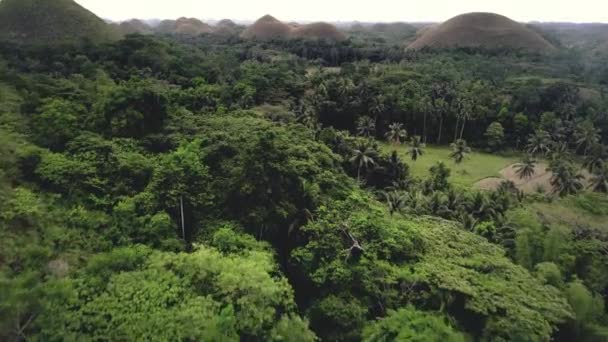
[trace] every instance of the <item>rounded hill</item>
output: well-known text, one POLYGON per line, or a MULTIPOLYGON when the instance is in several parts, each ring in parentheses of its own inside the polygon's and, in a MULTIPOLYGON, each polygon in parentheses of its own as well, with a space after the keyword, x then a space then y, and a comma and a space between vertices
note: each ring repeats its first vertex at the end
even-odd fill
POLYGON ((244 29, 244 26, 239 25, 229 19, 224 19, 218 22, 217 22, 214 28, 214 33, 218 35, 235 36, 239 35, 244 29))
POLYGON ((227 28, 233 28, 238 26, 235 22, 229 19, 223 19, 218 22, 217 21, 216 27, 227 28))
POLYGON ((152 29, 149 25, 142 21, 137 19, 132 19, 130 20, 121 22, 121 23, 116 25, 117 29, 123 34, 149 34, 154 33, 152 29))
POLYGON ((157 31, 161 33, 172 34, 177 34, 190 35, 194 36, 206 33, 210 33, 214 30, 211 26, 195 18, 188 18, 182 17, 176 20, 163 20, 157 28, 157 31))
POLYGON ((395 22, 391 23, 377 23, 372 26, 370 30, 381 33, 386 33, 391 34, 407 32, 416 32, 416 28, 410 24, 401 22, 395 22))
POLYGON ((317 22, 297 27, 293 29, 291 35, 296 38, 315 39, 340 40, 346 39, 345 38, 344 34, 339 31, 335 26, 328 23, 322 22, 317 22))
POLYGON ((549 52, 555 49, 553 45, 537 33, 521 24, 501 15, 490 13, 469 13, 457 16, 436 27, 430 28, 414 42, 408 46, 408 49, 437 48, 455 48, 462 47, 496 49, 510 49, 541 53, 549 52))
POLYGON ((69 43, 87 40, 96 43, 118 39, 120 34, 100 18, 72 0, 2 0, 0 4, 0 40, 26 44, 46 44, 69 43))
POLYGON ((269 15, 266 15, 261 18, 257 20, 254 24, 248 27, 241 35, 242 38, 247 39, 268 40, 278 38, 287 38, 291 33, 292 27, 284 23, 269 15))

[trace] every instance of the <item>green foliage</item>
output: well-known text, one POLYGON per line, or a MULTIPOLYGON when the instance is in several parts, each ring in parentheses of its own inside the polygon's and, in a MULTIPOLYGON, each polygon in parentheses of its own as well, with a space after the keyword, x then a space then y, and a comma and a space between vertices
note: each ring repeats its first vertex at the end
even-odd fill
POLYGON ((447 190, 450 186, 448 179, 450 177, 451 171, 443 162, 439 162, 434 165, 429 169, 430 173, 430 177, 428 180, 428 188, 434 190, 447 190))
POLYGON ((269 247, 262 242, 256 240, 250 235, 238 231, 235 227, 229 226, 223 226, 213 233, 211 240, 211 245, 224 253, 248 253, 249 251, 260 250, 269 250, 269 247))
POLYGON ((578 196, 572 197, 572 204, 578 208, 582 209, 587 213, 594 215, 599 215, 608 216, 608 199, 604 196, 596 194, 590 193, 585 193, 578 196))
POLYGON ((142 193, 132 197, 125 197, 112 208, 112 218, 114 225, 107 234, 113 241, 117 245, 126 245, 134 243, 143 243, 163 249, 176 250, 180 250, 180 244, 177 240, 175 225, 168 214, 162 211, 153 211, 155 201, 149 193, 142 193))
POLYGON ((285 279, 272 276, 276 271, 272 258, 266 252, 253 252, 240 256, 223 256, 214 249, 201 248, 190 254, 178 254, 157 252, 143 247, 132 247, 97 256, 70 281, 76 296, 68 302, 57 301, 53 312, 44 312, 39 322, 39 338, 47 339, 61 336, 79 339, 96 339, 100 337, 114 339, 141 339, 164 340, 169 339, 220 340, 238 340, 238 336, 248 336, 261 339, 285 334, 285 326, 298 327, 292 333, 300 333, 301 340, 314 341, 314 336, 298 318, 282 315, 294 311, 292 291, 285 279), (104 317, 113 317, 110 321, 104 317))
POLYGON ((517 227, 516 235, 515 258, 520 265, 530 270, 534 267, 534 265, 542 260, 542 236, 543 230, 542 226, 537 220, 534 214, 524 209, 518 209, 508 213, 507 219, 513 226, 517 227))
POLYGON ((484 134, 484 135, 487 140, 487 145, 491 150, 495 151, 501 148, 504 142, 504 129, 502 125, 498 122, 494 122, 490 125, 489 125, 484 134))
POLYGON ((205 163, 213 180, 209 193, 214 194, 214 208, 236 219, 244 225, 248 232, 277 243, 287 235, 288 229, 305 211, 314 209, 325 196, 340 196, 352 183, 348 182, 340 168, 338 157, 331 152, 327 146, 313 140, 309 132, 302 130, 300 126, 277 126, 263 119, 248 117, 224 116, 226 117, 211 117, 203 121, 203 137, 202 146, 205 163))
POLYGON ((549 262, 544 262, 536 265, 535 268, 535 273, 538 278, 545 284, 551 285, 557 288, 563 288, 563 280, 561 272, 559 268, 555 263, 549 262))
POLYGON ((270 333, 270 340, 273 341, 298 342, 309 342, 316 341, 317 339, 314 333, 308 328, 308 322, 297 316, 290 316, 284 315, 273 328, 270 333))
POLYGON ((95 109, 107 133, 119 137, 142 137, 149 134, 157 133, 162 127, 164 121, 167 117, 168 105, 168 94, 167 87, 157 80, 134 78, 116 85, 104 88, 102 93, 95 105, 95 109))
POLYGON ((552 173, 552 177, 550 183, 553 188, 553 191, 561 196, 571 195, 580 192, 583 188, 582 180, 584 177, 576 168, 573 164, 567 161, 560 160, 556 160, 550 168, 552 173))
POLYGON ((575 280, 568 284, 565 290, 566 295, 571 306, 576 316, 576 321, 574 329, 577 335, 586 340, 598 341, 607 337, 606 332, 602 332, 600 328, 598 331, 596 324, 600 322, 605 314, 603 300, 598 296, 594 296, 579 280, 575 280))
POLYGON ((41 112, 35 121, 35 131, 37 131, 38 139, 46 146, 57 149, 63 147, 66 143, 77 135, 82 123, 80 118, 83 117, 86 111, 84 106, 60 99, 53 99, 45 103, 41 108, 41 112))
POLYGON ((467 146, 467 145, 466 141, 460 139, 455 142, 451 144, 452 152, 450 156, 454 161, 456 164, 460 164, 465 159, 467 155, 471 153, 471 148, 467 146))
POLYGON ((445 320, 438 315, 416 310, 410 306, 396 311, 389 311, 387 316, 368 326, 364 329, 363 336, 363 341, 415 341, 450 342, 467 341, 464 336, 446 323, 445 320))
MULTIPOLYGON (((355 340, 603 341, 607 335, 605 300, 608 284, 605 190, 603 186, 608 128, 603 114, 608 107, 593 66, 580 61, 576 51, 539 58, 517 53, 477 50, 407 52, 387 40, 397 36, 381 27, 352 30, 352 38, 339 42, 295 40, 258 43, 240 40, 234 33, 195 36, 130 36, 116 43, 28 48, 0 43, 0 303, 0 340, 207 340, 288 341, 355 340), (556 189, 564 197, 523 195, 513 182, 503 182, 496 191, 480 192, 470 187, 485 177, 503 177, 500 170, 520 160, 522 147, 537 156, 550 157, 556 189), (508 155, 473 152, 467 146, 513 149, 508 155), (592 175, 584 181, 577 175, 581 160, 592 175), (434 137, 440 144, 453 139, 454 147, 425 145, 434 137), (597 193, 582 192, 588 180, 597 193), (407 132, 413 133, 409 146, 402 146, 407 132), (383 135, 393 143, 374 141, 383 135), (386 204, 376 201, 385 193, 386 204)), ((1 1, 0 7, 15 6, 37 13, 51 5, 31 7, 37 1, 1 1)), ((51 11, 45 20, 20 20, 18 25, 44 27, 47 19, 59 19, 51 11)), ((519 175, 527 181, 535 163, 526 159, 519 175)), ((15 25, 14 16, 0 25, 15 25)), ((64 0, 52 4, 66 8, 64 0)))
POLYGON ((210 191, 210 183, 211 181, 208 168, 204 163, 204 155, 202 151, 200 140, 195 140, 187 144, 182 145, 175 151, 167 155, 160 159, 155 169, 150 183, 147 190, 156 197, 160 207, 165 210, 178 208, 180 205, 180 201, 184 202, 195 211, 203 211, 211 205, 213 200, 213 195, 210 191))
POLYGON ((355 312, 337 309, 355 301, 348 294, 358 290, 357 302, 367 303, 369 314, 386 309, 397 309, 409 302, 419 303, 430 309, 440 310, 446 313, 459 312, 454 318, 472 334, 488 340, 497 337, 506 339, 529 338, 546 341, 559 323, 568 320, 571 316, 568 304, 554 287, 545 286, 529 275, 527 271, 513 264, 505 258, 503 250, 470 233, 465 232, 450 223, 429 218, 405 219, 396 216, 392 218, 372 200, 354 192, 347 201, 334 203, 321 208, 314 221, 302 228, 309 241, 306 246, 292 251, 292 261, 315 287, 322 299, 311 307, 311 317, 321 317, 310 321, 312 326, 323 338, 340 339, 357 334, 352 328, 360 325, 361 314, 350 316, 337 312, 355 312), (358 243, 361 247, 358 253, 353 247, 358 243), (331 323, 339 328, 329 329, 331 323))

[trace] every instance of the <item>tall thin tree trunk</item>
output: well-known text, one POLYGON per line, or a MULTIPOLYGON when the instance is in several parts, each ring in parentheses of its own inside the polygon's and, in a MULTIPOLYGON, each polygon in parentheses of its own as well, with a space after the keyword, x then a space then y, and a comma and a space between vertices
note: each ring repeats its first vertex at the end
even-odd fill
POLYGON ((183 200, 183 196, 180 196, 180 204, 181 220, 182 236, 184 240, 185 241, 186 241, 185 228, 184 211, 183 200))
POLYGON ((426 134, 427 136, 427 113, 425 110, 423 117, 423 140, 425 144, 427 141, 426 134))
POLYGON ((437 142, 438 145, 439 143, 440 145, 441 141, 443 126, 443 122, 444 120, 443 115, 440 115, 440 119, 439 132, 437 142))
POLYGON ((465 126, 467 121, 466 118, 463 118, 463 122, 461 128, 460 134, 460 138, 458 138, 462 140, 464 131, 465 130, 465 126))
POLYGON ((458 130, 460 122, 460 116, 457 116, 457 119, 454 131, 454 140, 455 142, 458 138, 458 134, 459 130, 458 130))

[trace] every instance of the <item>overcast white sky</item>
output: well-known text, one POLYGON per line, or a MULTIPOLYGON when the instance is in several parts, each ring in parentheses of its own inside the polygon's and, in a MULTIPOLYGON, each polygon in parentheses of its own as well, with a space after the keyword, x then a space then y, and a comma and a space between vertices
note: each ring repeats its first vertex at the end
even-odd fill
POLYGON ((241 20, 253 20, 266 14, 270 14, 281 20, 326 21, 443 21, 462 13, 477 11, 494 12, 505 15, 517 21, 558 21, 581 22, 608 22, 608 0, 423 0, 280 0, 75 0, 102 18, 121 20, 133 18, 150 19, 154 18, 171 19, 183 16, 207 19, 220 19, 227 18, 241 20))

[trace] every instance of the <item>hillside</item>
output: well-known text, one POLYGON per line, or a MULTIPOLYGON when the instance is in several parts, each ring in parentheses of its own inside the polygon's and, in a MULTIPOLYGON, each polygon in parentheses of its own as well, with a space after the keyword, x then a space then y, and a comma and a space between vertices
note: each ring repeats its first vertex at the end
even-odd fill
POLYGON ((183 17, 176 20, 165 20, 161 22, 157 28, 157 31, 161 33, 175 34, 194 35, 199 35, 205 33, 210 33, 214 30, 211 26, 195 18, 187 18, 183 17))
POLYGON ((242 38, 247 39, 268 40, 276 38, 285 38, 289 36, 291 32, 292 28, 288 25, 269 15, 266 15, 261 18, 257 20, 254 24, 247 28, 241 35, 242 38))
POLYGON ((237 36, 243 31, 245 27, 237 24, 233 21, 229 19, 223 19, 216 23, 213 29, 214 34, 219 35, 233 35, 237 36))
POLYGON ((72 0, 2 0, 0 4, 0 40, 29 44, 54 43, 67 43, 84 40, 89 40, 95 42, 102 42, 117 39, 120 35, 101 19, 72 0))
POLYGON ((131 20, 125 21, 118 24, 114 24, 117 30, 122 34, 149 34, 153 33, 153 29, 149 25, 142 21, 137 19, 133 19, 131 20))
POLYGON ((315 23, 304 25, 293 29, 291 33, 292 37, 298 38, 317 39, 337 40, 341 40, 345 39, 344 34, 339 31, 335 26, 328 23, 322 22, 315 23))
POLYGON ((537 33, 506 17, 491 13, 469 13, 455 17, 440 25, 427 31, 413 43, 409 45, 407 49, 438 48, 475 47, 481 47, 489 49, 507 48, 542 53, 551 51, 556 48, 537 33))

